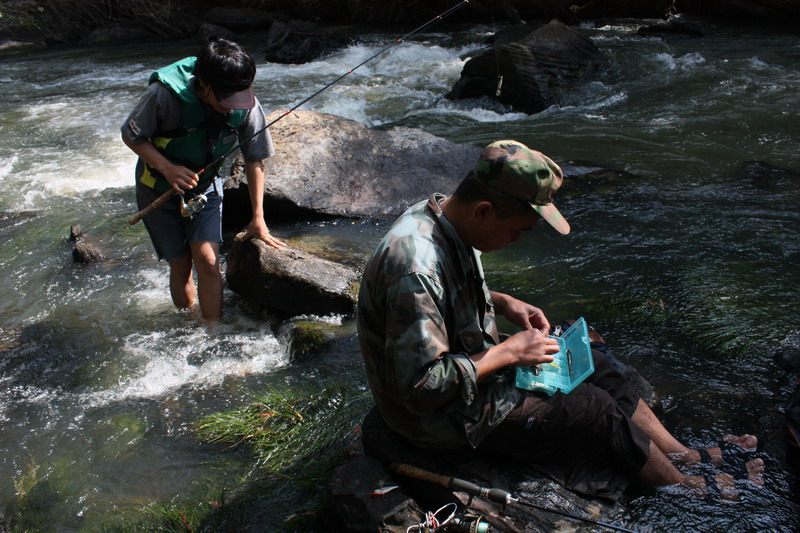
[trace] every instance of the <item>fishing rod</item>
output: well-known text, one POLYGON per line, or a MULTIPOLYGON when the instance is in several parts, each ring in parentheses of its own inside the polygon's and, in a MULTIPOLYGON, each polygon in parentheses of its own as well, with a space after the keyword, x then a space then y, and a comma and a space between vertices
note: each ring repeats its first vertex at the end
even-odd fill
MULTIPOLYGON (((443 12, 422 25, 396 40, 376 53, 349 70, 301 101, 290 109, 286 111, 244 140, 237 144, 196 173, 198 177, 209 169, 214 168, 243 145, 252 140, 277 122, 349 75, 362 66, 411 37, 423 31, 451 14, 469 2, 469 0, 461 0, 459 3, 443 12)), ((134 225, 151 212, 169 200, 176 191, 172 188, 128 220, 128 224, 134 225)))
POLYGON ((396 462, 389 465, 390 471, 403 476, 439 485, 454 491, 464 492, 470 496, 470 501, 475 496, 504 505, 513 503, 549 512, 573 519, 625 533, 638 533, 632 530, 619 526, 579 516, 516 498, 506 491, 498 488, 489 488, 481 487, 469 481, 437 474, 406 464, 396 462))

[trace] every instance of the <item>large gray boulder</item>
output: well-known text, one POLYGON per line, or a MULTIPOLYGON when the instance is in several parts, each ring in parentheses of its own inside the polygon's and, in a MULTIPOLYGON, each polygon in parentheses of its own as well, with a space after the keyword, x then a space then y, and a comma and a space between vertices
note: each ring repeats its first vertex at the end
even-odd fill
POLYGON ((447 97, 453 99, 488 97, 526 113, 533 114, 560 103, 569 92, 581 83, 587 81, 607 63, 607 59, 589 38, 559 21, 555 20, 532 31, 522 27, 523 34, 514 36, 513 40, 505 41, 499 35, 494 46, 467 61, 458 80, 447 97))
MULTIPOLYGON (((382 131, 369 129, 357 122, 332 115, 300 110, 285 116, 270 128, 277 154, 266 162, 265 189, 265 211, 268 219, 295 219, 329 217, 397 216, 410 205, 436 192, 450 194, 475 163, 481 148, 468 145, 459 145, 420 130, 402 127, 382 131)), ((235 174, 231 181, 232 188, 226 190, 226 211, 245 213, 250 209, 246 189, 236 191, 241 176, 235 174)), ((267 116, 269 122, 286 112, 280 109, 267 116)))

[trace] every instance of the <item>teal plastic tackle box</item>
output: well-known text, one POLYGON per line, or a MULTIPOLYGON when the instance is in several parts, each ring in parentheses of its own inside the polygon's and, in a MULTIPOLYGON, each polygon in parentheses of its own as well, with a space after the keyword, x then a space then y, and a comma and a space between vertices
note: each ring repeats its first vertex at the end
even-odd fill
POLYGON ((554 361, 531 367, 517 367, 515 385, 519 388, 534 391, 544 392, 549 395, 553 395, 557 391, 567 394, 590 375, 594 372, 594 367, 587 325, 583 318, 579 318, 564 332, 559 336, 548 336, 556 339, 561 350, 554 355, 554 361))

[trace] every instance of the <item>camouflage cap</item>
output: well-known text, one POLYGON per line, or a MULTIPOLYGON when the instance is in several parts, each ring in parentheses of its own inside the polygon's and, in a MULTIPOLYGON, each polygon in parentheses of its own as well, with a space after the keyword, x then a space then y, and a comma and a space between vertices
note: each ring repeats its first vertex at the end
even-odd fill
POLYGON ((483 150, 473 171, 476 176, 494 188, 513 197, 527 202, 552 226, 562 234, 569 234, 570 226, 552 202, 553 195, 563 182, 563 173, 558 165, 545 155, 513 140, 502 140, 491 143, 483 150))

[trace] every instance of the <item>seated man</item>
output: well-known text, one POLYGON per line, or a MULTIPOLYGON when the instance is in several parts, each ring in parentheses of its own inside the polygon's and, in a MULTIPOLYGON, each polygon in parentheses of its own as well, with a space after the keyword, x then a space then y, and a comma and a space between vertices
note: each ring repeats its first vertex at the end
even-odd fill
MULTIPOLYGON (((734 479, 722 472, 706 478, 683 474, 676 466, 706 461, 717 467, 737 456, 744 465, 745 452, 758 444, 754 436, 730 437, 718 447, 700 451, 689 449, 673 437, 600 351, 594 350, 595 373, 568 394, 545 395, 515 388, 515 366, 531 366, 550 362, 559 348, 555 339, 546 337, 551 325, 540 309, 507 295, 487 289, 478 252, 496 251, 516 241, 542 218, 564 235, 571 228, 551 201, 564 178, 561 170, 551 159, 515 141, 498 141, 484 148, 475 167, 449 198, 438 194, 409 208, 395 223, 367 262, 360 289, 358 308, 358 330, 368 381, 384 424, 418 448, 443 451, 473 449, 546 467, 548 474, 568 488, 589 496, 617 497, 621 491, 609 471, 656 486, 679 485, 704 495, 710 482, 719 486, 723 498, 735 498, 734 479), (523 330, 501 342, 495 325, 496 312, 523 330)), ((758 481, 765 465, 761 459, 746 461, 746 475, 758 481)))

